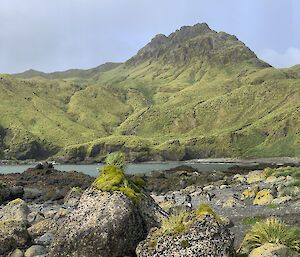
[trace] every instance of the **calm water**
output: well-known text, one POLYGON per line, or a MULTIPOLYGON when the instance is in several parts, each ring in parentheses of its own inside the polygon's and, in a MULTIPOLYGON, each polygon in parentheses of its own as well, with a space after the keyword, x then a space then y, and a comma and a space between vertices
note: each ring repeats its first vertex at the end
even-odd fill
MULTIPOLYGON (((201 163, 193 164, 182 162, 170 162, 166 163, 152 163, 132 164, 128 164, 126 172, 132 174, 146 173, 155 170, 163 170, 173 168, 182 165, 188 165, 194 167, 200 171, 204 171, 208 172, 210 171, 217 170, 221 171, 225 170, 229 167, 233 166, 233 164, 221 164, 223 163, 215 164, 205 164, 201 163)), ((70 171, 74 170, 80 172, 82 172, 91 176, 97 177, 99 173, 97 172, 97 168, 103 169, 103 164, 93 164, 91 165, 55 165, 55 168, 62 171, 70 171)), ((34 167, 36 165, 0 165, 0 173, 4 174, 15 173, 21 173, 28 168, 34 167)))

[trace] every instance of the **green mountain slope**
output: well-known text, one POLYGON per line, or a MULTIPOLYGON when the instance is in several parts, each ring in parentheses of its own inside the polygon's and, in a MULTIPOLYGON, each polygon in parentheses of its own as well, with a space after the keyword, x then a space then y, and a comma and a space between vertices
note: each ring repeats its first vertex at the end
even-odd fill
POLYGON ((67 160, 81 160, 91 158, 102 158, 107 152, 122 150, 133 160, 170 159, 176 160, 206 157, 226 157, 230 156, 243 157, 300 156, 300 65, 285 69, 276 69, 257 58, 255 54, 234 36, 221 32, 217 33, 203 23, 191 27, 185 26, 168 36, 158 35, 134 56, 123 64, 106 64, 90 70, 72 70, 64 72, 47 74, 43 73, 27 72, 12 76, 2 75, 0 81, 0 155, 4 158, 43 158, 55 155, 67 160))

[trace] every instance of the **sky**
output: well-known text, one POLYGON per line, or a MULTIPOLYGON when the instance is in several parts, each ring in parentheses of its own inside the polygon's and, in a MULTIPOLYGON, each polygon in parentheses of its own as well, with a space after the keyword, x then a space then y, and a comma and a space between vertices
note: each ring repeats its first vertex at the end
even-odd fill
POLYGON ((0 17, 0 73, 16 73, 31 69, 47 72, 60 71, 75 68, 88 69, 107 62, 123 62, 133 56, 157 34, 162 33, 168 35, 182 26, 205 22, 214 30, 236 35, 241 40, 262 59, 277 68, 286 68, 300 63, 300 0, 171 0, 28 0, 1 0, 0 17))

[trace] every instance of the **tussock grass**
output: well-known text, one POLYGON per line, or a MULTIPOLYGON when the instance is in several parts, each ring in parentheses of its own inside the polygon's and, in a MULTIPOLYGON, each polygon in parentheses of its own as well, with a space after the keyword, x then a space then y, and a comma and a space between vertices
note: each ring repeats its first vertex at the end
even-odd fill
POLYGON ((253 249, 261 246, 265 243, 283 244, 295 250, 300 253, 300 228, 293 228, 289 227, 277 218, 272 217, 264 221, 257 222, 248 232, 245 238, 244 246, 249 252, 253 249))

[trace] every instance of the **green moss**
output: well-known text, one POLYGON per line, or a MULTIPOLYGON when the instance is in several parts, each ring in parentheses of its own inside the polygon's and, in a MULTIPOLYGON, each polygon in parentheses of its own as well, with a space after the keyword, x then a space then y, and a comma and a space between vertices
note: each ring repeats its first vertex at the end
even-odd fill
POLYGON ((191 244, 187 241, 186 240, 182 241, 180 245, 181 245, 182 248, 186 248, 191 244))
POLYGON ((73 187, 72 190, 75 190, 81 193, 83 193, 83 190, 79 187, 73 187))
POLYGON ((216 219, 217 221, 221 221, 222 220, 218 217, 217 216, 214 212, 210 207, 209 205, 205 204, 200 204, 200 205, 196 211, 196 216, 197 214, 199 218, 200 217, 204 215, 209 215, 216 219))
POLYGON ((261 221, 261 218, 255 217, 247 217, 249 218, 245 218, 241 223, 243 225, 253 225, 257 222, 261 221))
POLYGON ((92 185, 94 186, 99 190, 103 191, 114 192, 118 191, 123 193, 131 199, 137 204, 138 204, 140 198, 142 193, 141 192, 141 186, 137 185, 133 182, 127 179, 124 173, 120 167, 112 165, 106 165, 108 166, 104 166, 99 177, 94 181, 92 185))

